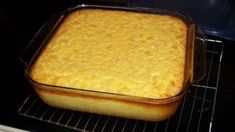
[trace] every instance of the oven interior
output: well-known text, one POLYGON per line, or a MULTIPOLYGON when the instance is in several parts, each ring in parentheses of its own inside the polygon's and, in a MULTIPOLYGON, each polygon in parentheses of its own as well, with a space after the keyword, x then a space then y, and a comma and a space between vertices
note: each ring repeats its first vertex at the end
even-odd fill
POLYGON ((8 60, 4 66, 6 73, 3 80, 7 87, 2 93, 5 94, 2 99, 4 107, 0 109, 0 123, 3 124, 32 131, 123 131, 158 131, 162 132, 181 131, 195 132, 204 131, 213 131, 230 130, 234 124, 233 120, 235 117, 233 113, 234 109, 235 101, 234 95, 235 91, 233 87, 235 70, 234 52, 235 48, 235 21, 235 3, 231 0, 220 1, 214 0, 201 1, 193 0, 187 1, 183 0, 179 1, 173 1, 157 2, 153 0, 146 1, 142 0, 131 0, 129 1, 119 0, 115 2, 106 0, 85 1, 88 3, 116 4, 126 6, 136 6, 160 8, 175 9, 185 12, 192 16, 198 25, 204 29, 206 34, 207 47, 206 54, 207 58, 206 60, 207 64, 206 75, 200 82, 189 87, 181 105, 174 116, 163 122, 151 122, 113 117, 81 112, 77 112, 50 107, 44 104, 36 95, 24 78, 23 67, 19 59, 19 54, 38 29, 46 19, 46 18, 55 13, 63 10, 75 4, 84 3, 84 1, 68 1, 61 0, 57 1, 52 0, 48 2, 43 1, 29 2, 24 1, 16 3, 11 1, 5 3, 6 7, 11 7, 6 9, 6 21, 3 30, 7 36, 4 41, 6 44, 8 60), (29 15, 28 9, 33 11, 36 15, 29 15), (6 100, 5 95, 9 96, 11 99, 6 100), (39 4, 40 8, 36 8, 36 4, 39 4), (11 87, 15 87, 13 93, 11 87), (42 12, 41 8, 45 8, 42 12), (15 75, 13 79, 11 75, 15 75), (14 50, 11 49, 14 45, 14 50))

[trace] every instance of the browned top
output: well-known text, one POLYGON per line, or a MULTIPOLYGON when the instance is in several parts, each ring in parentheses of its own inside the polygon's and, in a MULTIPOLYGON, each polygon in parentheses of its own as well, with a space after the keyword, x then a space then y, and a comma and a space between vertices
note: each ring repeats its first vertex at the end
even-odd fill
POLYGON ((171 16, 139 13, 134 13, 122 11, 99 10, 95 9, 88 9, 75 12, 69 15, 61 25, 36 62, 31 72, 31 76, 33 80, 46 84, 98 91, 123 94, 151 98, 166 98, 177 94, 182 91, 184 78, 185 51, 187 35, 187 27, 183 21, 177 18, 171 16))

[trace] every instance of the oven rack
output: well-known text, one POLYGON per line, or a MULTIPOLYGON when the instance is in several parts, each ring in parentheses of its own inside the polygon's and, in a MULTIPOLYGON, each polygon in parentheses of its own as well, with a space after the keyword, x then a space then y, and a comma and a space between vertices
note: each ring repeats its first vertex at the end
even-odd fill
POLYGON ((97 132, 102 131, 120 132, 139 131, 156 132, 154 131, 163 132, 186 132, 213 131, 213 121, 216 103, 217 94, 220 74, 220 70, 223 53, 223 42, 219 40, 210 39, 206 39, 207 43, 207 47, 206 51, 207 61, 206 59, 207 65, 206 74, 203 80, 202 80, 196 84, 190 86, 185 96, 181 105, 177 111, 172 117, 165 121, 157 122, 151 122, 138 120, 128 119, 89 113, 66 110, 61 109, 48 106, 39 99, 37 95, 30 95, 23 101, 18 110, 18 114, 26 117, 38 120, 52 124, 62 126, 72 130, 87 132, 97 132))

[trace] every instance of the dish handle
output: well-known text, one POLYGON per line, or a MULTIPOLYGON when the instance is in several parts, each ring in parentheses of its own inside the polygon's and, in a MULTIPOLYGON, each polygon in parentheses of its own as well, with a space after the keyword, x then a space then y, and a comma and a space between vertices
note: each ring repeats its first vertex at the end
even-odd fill
POLYGON ((192 83, 196 83, 204 78, 206 74, 206 49, 207 45, 206 40, 206 36, 204 32, 204 30, 199 27, 198 26, 196 33, 195 43, 194 48, 194 57, 193 72, 193 76, 192 83))

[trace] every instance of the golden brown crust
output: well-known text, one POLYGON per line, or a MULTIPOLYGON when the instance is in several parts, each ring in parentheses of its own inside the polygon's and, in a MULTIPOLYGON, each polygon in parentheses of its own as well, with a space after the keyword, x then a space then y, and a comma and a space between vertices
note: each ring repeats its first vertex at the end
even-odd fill
POLYGON ((31 76, 33 80, 46 84, 105 92, 115 93, 141 97, 154 98, 154 99, 171 97, 181 92, 183 88, 184 76, 185 54, 186 48, 187 27, 183 21, 177 18, 171 16, 139 13, 133 13, 121 11, 113 11, 92 9, 94 10, 82 10, 70 14, 60 26, 36 62, 31 72, 31 76))
POLYGON ((162 104, 153 104, 140 102, 133 100, 134 101, 129 101, 125 99, 113 98, 108 98, 104 96, 90 95, 84 95, 80 93, 74 92, 70 90, 61 89, 61 88, 56 89, 51 87, 45 87, 43 88, 40 86, 35 85, 34 87, 36 91, 44 102, 49 105, 55 107, 73 110, 78 111, 90 112, 93 113, 109 115, 114 116, 134 119, 138 119, 150 121, 161 121, 166 119, 175 113, 182 99, 174 100, 174 102, 162 104))
POLYGON ((97 100, 97 101, 108 100, 112 101, 117 102, 128 104, 136 105, 148 108, 150 108, 155 107, 153 108, 159 107, 157 108, 171 106, 173 104, 177 103, 181 101, 181 98, 177 99, 175 99, 171 102, 172 101, 168 101, 162 102, 164 101, 159 101, 159 103, 152 103, 140 101, 134 100, 129 100, 126 98, 125 97, 121 98, 113 98, 111 95, 110 97, 106 96, 97 96, 97 94, 95 95, 81 93, 73 92, 69 90, 68 91, 52 89, 48 88, 43 88, 37 87, 37 92, 42 93, 54 94, 60 96, 64 96, 76 98, 91 99, 97 100))

